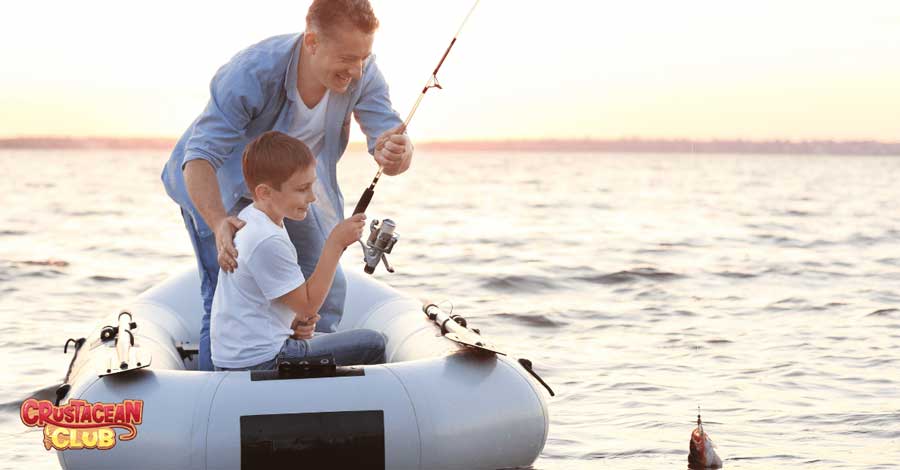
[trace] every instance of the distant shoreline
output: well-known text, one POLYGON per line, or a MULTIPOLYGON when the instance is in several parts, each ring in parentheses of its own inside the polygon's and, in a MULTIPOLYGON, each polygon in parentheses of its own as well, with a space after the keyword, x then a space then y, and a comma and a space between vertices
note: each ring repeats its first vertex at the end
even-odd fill
MULTIPOLYGON (((781 140, 761 141, 732 139, 712 140, 661 139, 628 138, 624 139, 580 139, 510 140, 478 141, 441 141, 417 143, 416 147, 423 150, 464 152, 487 151, 543 152, 644 153, 712 154, 717 153, 746 154, 778 154, 900 156, 900 142, 811 140, 807 141, 795 141, 781 140)), ((177 139, 169 138, 59 137, 18 137, 14 138, 0 138, 0 149, 65 150, 91 149, 96 150, 171 150, 177 139)), ((366 146, 362 143, 350 143, 350 150, 362 152, 366 146)))

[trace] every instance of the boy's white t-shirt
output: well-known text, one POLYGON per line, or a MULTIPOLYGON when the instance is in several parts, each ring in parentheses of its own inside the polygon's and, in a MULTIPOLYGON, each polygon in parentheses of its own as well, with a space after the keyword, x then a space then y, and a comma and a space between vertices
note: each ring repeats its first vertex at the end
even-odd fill
POLYGON ((285 305, 275 300, 306 282, 297 261, 297 252, 284 227, 276 224, 264 213, 250 204, 237 216, 247 224, 236 233, 234 241, 238 254, 238 268, 231 273, 220 270, 211 310, 211 347, 212 361, 216 367, 235 368, 249 367, 275 358, 287 338, 294 333, 290 326, 295 314, 285 305))

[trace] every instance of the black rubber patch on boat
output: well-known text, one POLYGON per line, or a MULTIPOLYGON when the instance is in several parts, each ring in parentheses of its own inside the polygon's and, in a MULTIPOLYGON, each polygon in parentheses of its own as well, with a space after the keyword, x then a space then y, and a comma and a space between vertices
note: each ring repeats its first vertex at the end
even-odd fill
POLYGON ((337 377, 345 377, 364 376, 365 372, 363 367, 351 366, 344 366, 334 368, 330 370, 324 369, 298 370, 290 372, 286 372, 275 370, 267 370, 251 371, 250 377, 250 381, 285 380, 337 377))
POLYGON ((384 416, 383 409, 362 411, 305 413, 240 416, 241 447, 241 469, 274 468, 343 468, 383 470, 385 465, 384 416))

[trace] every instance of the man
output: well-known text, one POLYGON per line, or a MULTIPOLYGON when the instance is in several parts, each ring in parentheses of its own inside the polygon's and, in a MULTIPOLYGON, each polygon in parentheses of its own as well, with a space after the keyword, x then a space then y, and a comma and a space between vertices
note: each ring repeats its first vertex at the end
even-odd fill
MULTIPOLYGON (((319 178, 314 188, 318 201, 304 221, 286 221, 286 229, 298 253, 298 263, 304 276, 311 276, 330 230, 343 218, 344 199, 336 180, 336 165, 347 146, 351 113, 367 137, 369 151, 387 175, 397 175, 409 169, 414 146, 403 132, 401 119, 391 106, 388 87, 370 52, 378 22, 367 0, 314 0, 309 9, 305 33, 273 37, 242 51, 217 71, 210 84, 210 103, 179 140, 161 175, 168 194, 179 204, 198 261, 204 310, 201 328, 199 370, 213 370, 210 352, 210 311, 219 268, 233 273, 238 255, 232 239, 244 223, 234 216, 251 202, 242 174, 241 158, 245 145, 264 132, 276 130, 302 140, 317 158, 316 168, 319 178)), ((343 310, 346 281, 339 267, 333 284, 320 311, 317 331, 335 332, 343 310)))

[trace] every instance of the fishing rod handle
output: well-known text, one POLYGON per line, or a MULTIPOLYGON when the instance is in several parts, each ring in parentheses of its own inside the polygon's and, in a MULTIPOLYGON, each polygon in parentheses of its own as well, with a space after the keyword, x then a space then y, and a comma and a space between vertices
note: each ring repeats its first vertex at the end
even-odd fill
POLYGON ((369 205, 374 194, 374 191, 372 187, 368 187, 363 193, 353 211, 352 215, 364 213, 369 205))

